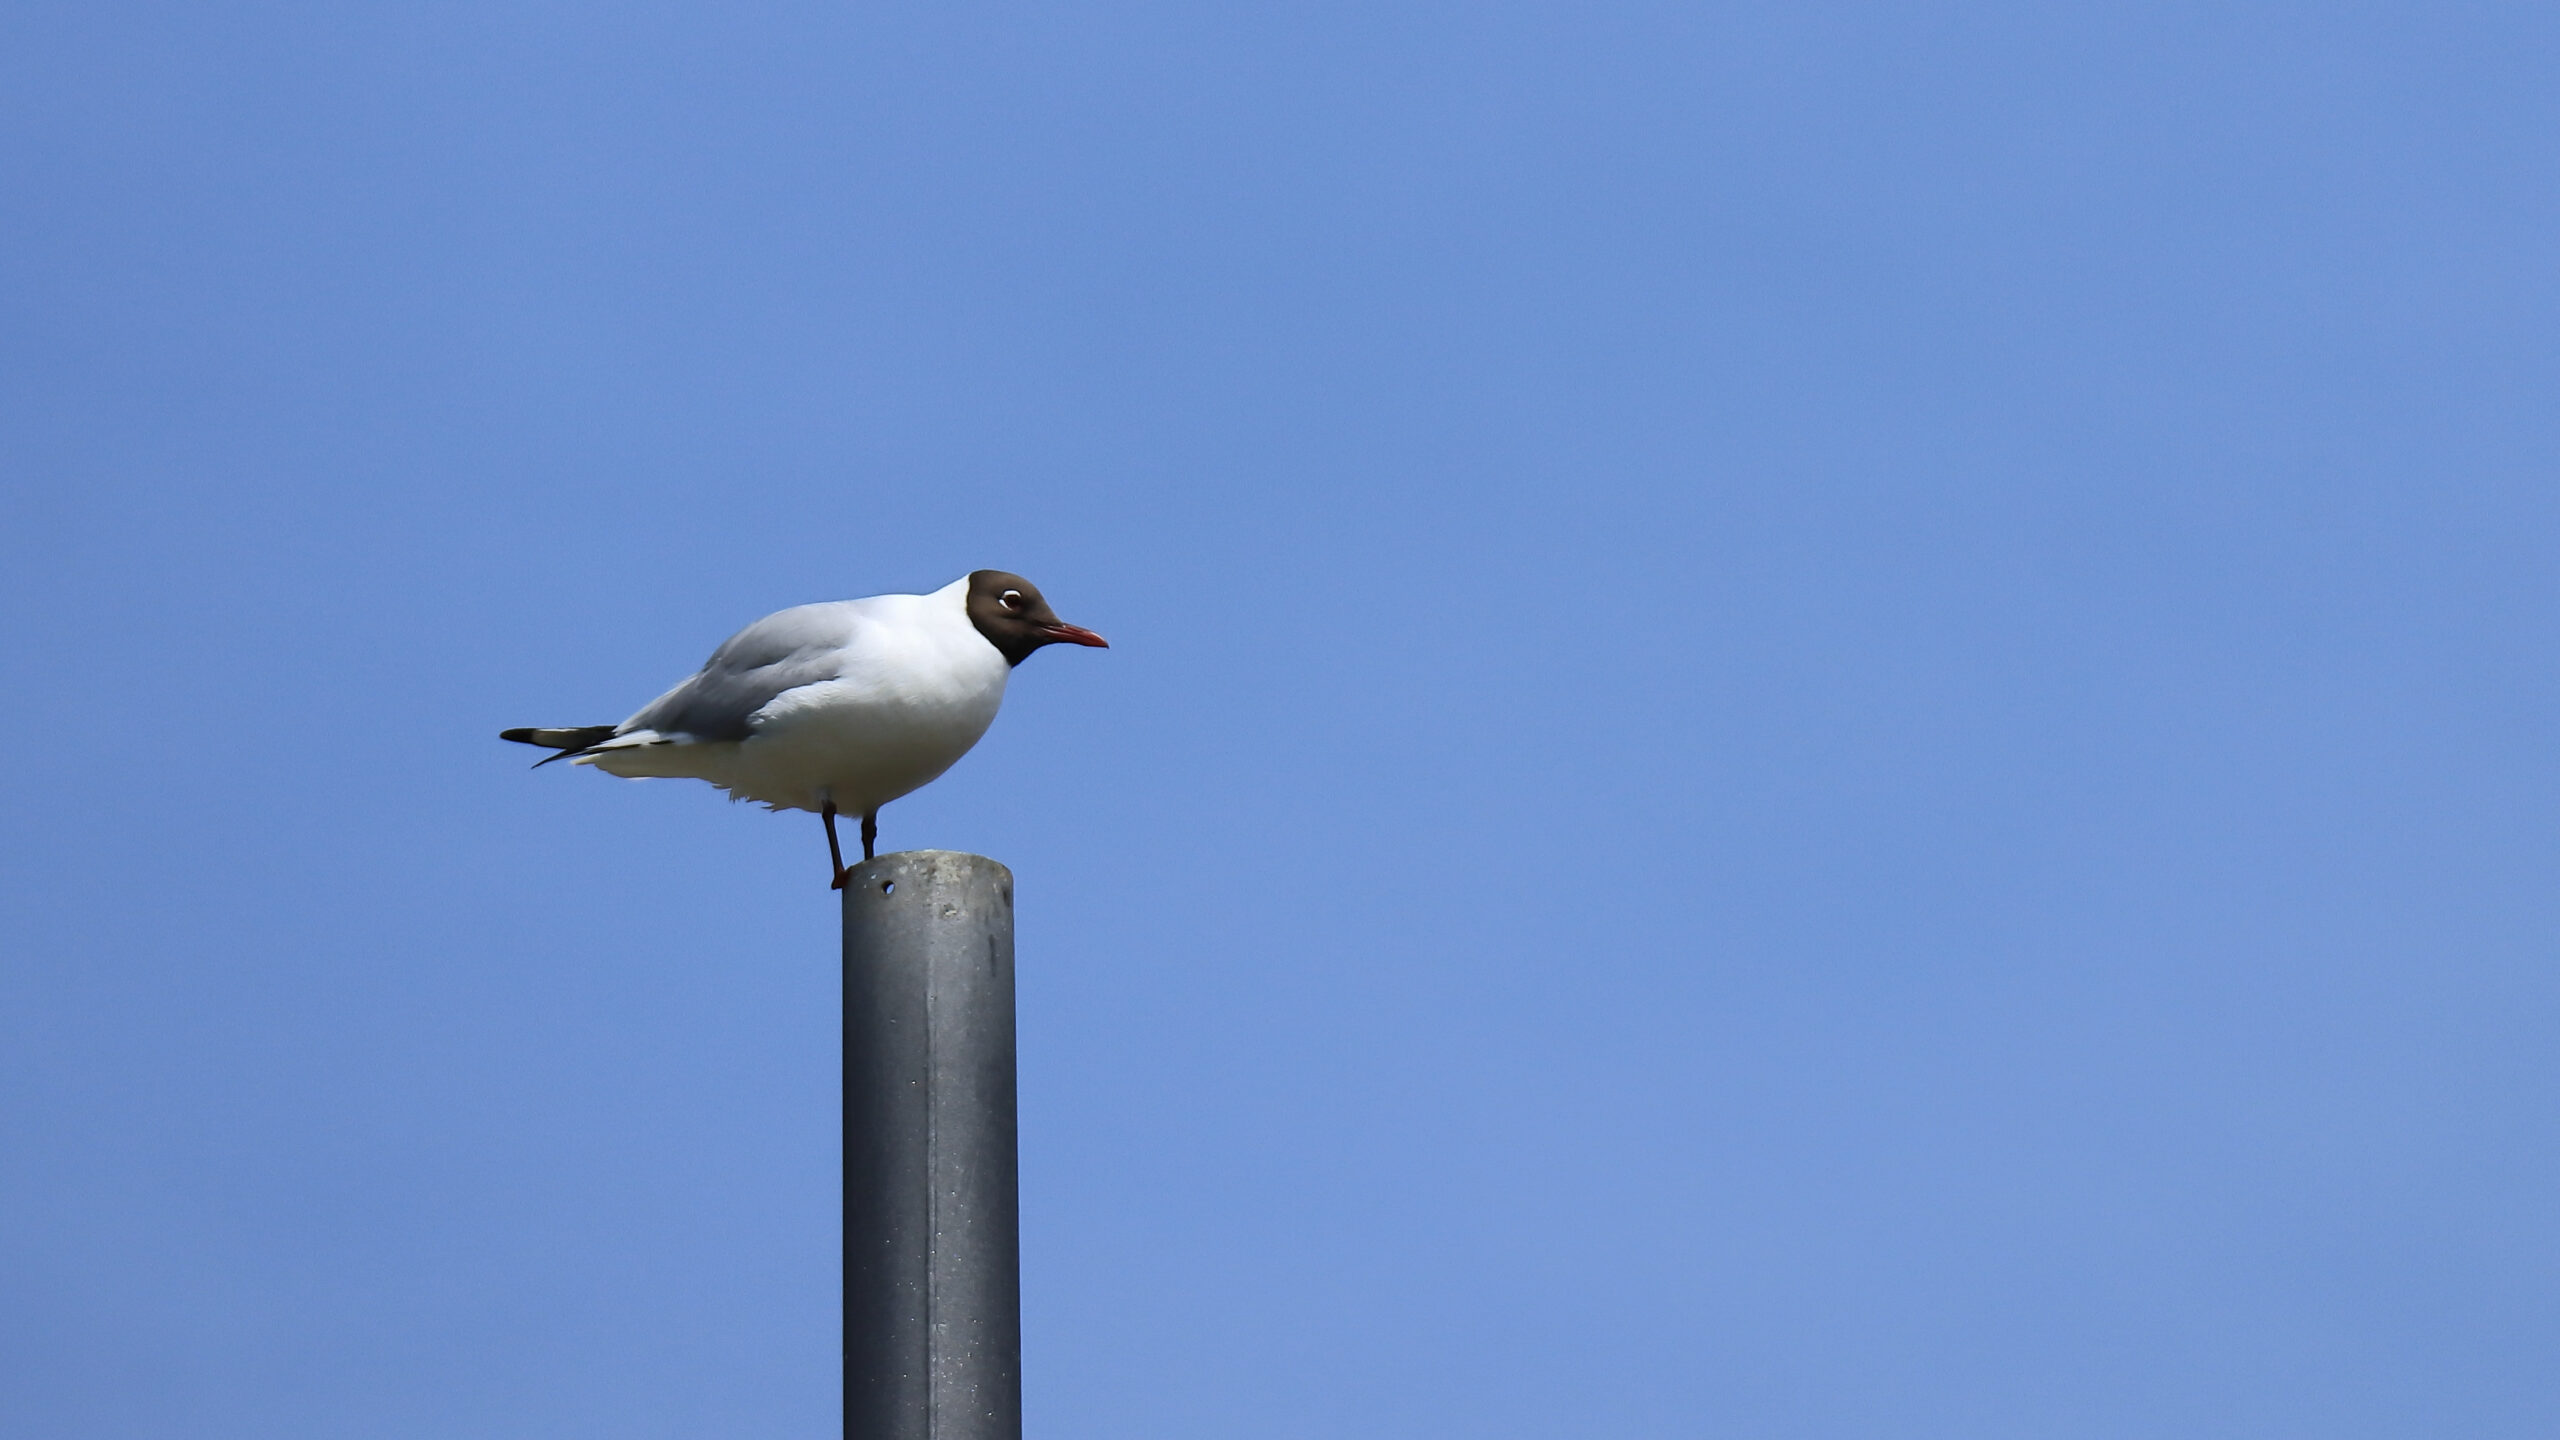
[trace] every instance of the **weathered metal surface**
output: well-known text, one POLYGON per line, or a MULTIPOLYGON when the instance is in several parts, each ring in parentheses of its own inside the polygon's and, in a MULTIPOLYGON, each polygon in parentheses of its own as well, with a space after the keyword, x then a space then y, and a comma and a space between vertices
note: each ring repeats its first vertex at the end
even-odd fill
POLYGON ((1006 867, 983 856, 918 850, 891 854, 855 866, 843 896, 844 977, 846 1434, 849 1440, 1018 1440, 1020 1436, 1020 1336, 1012 878, 1006 867))

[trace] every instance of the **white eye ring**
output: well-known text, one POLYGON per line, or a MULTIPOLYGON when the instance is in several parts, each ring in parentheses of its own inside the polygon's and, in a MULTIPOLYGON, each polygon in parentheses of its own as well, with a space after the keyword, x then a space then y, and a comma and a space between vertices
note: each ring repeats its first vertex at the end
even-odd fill
POLYGON ((999 604, 1008 611, 1020 611, 1024 606, 1024 598, 1019 591, 1007 590, 1000 595, 999 604))

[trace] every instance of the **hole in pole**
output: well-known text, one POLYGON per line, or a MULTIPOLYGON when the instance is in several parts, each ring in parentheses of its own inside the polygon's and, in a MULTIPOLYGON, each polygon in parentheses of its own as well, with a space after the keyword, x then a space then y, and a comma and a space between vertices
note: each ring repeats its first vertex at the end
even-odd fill
POLYGON ((893 894, 896 887, 896 882, 892 881, 882 883, 881 892, 885 895, 893 894))

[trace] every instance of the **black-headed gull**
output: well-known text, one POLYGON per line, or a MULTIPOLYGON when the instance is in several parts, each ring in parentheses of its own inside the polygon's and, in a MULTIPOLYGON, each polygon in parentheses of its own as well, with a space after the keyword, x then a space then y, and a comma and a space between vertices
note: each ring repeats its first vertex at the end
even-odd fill
POLYGON ((1100 635, 1059 620, 1033 584, 1006 571, 980 570, 927 595, 889 595, 795 607, 767 616, 727 639, 697 672, 617 726, 508 729, 500 738, 554 749, 536 768, 563 758, 622 777, 693 777, 770 808, 816 811, 824 820, 837 889, 849 878, 834 827, 838 811, 860 815, 864 859, 873 858, 878 809, 939 777, 983 736, 999 709, 1011 668, 1046 644, 1107 645, 1100 635))

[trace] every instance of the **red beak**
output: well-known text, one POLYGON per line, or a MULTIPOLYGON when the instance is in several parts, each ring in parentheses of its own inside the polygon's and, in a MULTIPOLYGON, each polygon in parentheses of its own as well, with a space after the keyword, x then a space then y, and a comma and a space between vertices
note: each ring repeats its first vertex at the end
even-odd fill
POLYGON ((1097 648, 1108 648, 1108 642, 1101 636, 1085 628, 1063 623, 1058 623, 1042 627, 1042 632, 1050 641, 1068 643, 1097 648))

